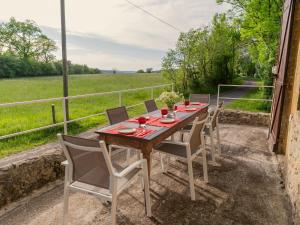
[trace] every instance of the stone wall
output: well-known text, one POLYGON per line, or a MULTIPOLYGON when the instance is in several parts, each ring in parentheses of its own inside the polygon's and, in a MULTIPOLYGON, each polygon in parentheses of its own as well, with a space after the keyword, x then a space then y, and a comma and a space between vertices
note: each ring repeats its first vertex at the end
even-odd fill
POLYGON ((262 126, 268 127, 270 123, 270 114, 268 113, 257 113, 241 111, 225 109, 221 114, 219 118, 219 122, 222 123, 236 124, 243 125, 262 126))
POLYGON ((5 205, 20 198, 25 196, 33 191, 33 190, 38 189, 48 183, 56 180, 63 177, 64 172, 64 168, 60 165, 64 158, 60 149, 59 145, 56 143, 50 143, 33 150, 27 152, 14 155, 0 160, 0 207, 5 205))
POLYGON ((300 112, 291 115, 290 119, 289 132, 289 136, 288 140, 287 147, 285 162, 285 182, 287 191, 292 203, 294 211, 295 219, 295 224, 300 224, 300 167, 300 112))

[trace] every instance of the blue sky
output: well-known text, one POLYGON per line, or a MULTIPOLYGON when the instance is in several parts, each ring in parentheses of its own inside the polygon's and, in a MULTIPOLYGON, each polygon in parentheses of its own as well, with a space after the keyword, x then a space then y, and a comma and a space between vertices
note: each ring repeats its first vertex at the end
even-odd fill
MULTIPOLYGON (((161 59, 167 50, 174 47, 179 34, 177 31, 161 23, 153 18, 133 7, 124 0, 66 0, 67 37, 68 59, 76 63, 82 63, 102 69, 107 69, 116 68, 120 70, 134 70, 151 67, 159 70, 161 63, 161 59)), ((157 16, 167 21, 182 30, 187 31, 192 28, 202 27, 208 25, 214 14, 218 12, 226 11, 229 7, 226 5, 218 6, 214 0, 131 0, 136 4, 148 10, 157 16)), ((58 46, 60 46, 60 15, 59 0, 28 0, 24 1, 16 0, 0 0, 1 6, 0 20, 7 21, 12 15, 19 20, 31 19, 37 22, 48 36, 55 40, 58 46)), ((57 57, 60 58, 60 48, 57 53, 57 57)))

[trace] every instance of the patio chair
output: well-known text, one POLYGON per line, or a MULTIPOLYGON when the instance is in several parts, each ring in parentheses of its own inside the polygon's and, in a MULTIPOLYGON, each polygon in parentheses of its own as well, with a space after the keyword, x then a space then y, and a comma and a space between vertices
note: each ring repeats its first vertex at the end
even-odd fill
MULTIPOLYGON (((109 109, 106 110, 106 114, 108 118, 109 124, 112 125, 128 120, 129 118, 127 111, 125 106, 122 106, 120 107, 109 109)), ((109 145, 109 155, 112 156, 112 154, 116 154, 120 152, 121 151, 127 151, 126 159, 127 163, 130 157, 130 148, 127 148, 123 146, 117 145, 109 145)))
POLYGON ((154 99, 150 99, 152 100, 148 100, 144 102, 146 109, 148 113, 158 110, 158 108, 154 99))
MULTIPOLYGON (((202 115, 198 117, 200 121, 206 118, 207 118, 207 121, 206 126, 208 127, 204 127, 204 128, 205 146, 206 144, 206 139, 208 136, 212 139, 210 139, 211 143, 214 143, 213 136, 213 130, 208 128, 209 120, 210 122, 210 117, 211 117, 208 111, 202 114, 202 115)), ((181 136, 181 141, 184 141, 184 135, 186 134, 190 135, 189 134, 192 128, 192 124, 189 124, 184 127, 184 128, 180 130, 181 136)), ((211 145, 211 149, 210 149, 212 161, 214 163, 216 163, 216 155, 215 146, 213 145, 211 145)))
MULTIPOLYGON (((208 173, 207 168, 206 153, 204 141, 204 136, 203 131, 207 118, 199 122, 199 118, 196 118, 193 123, 193 125, 188 138, 187 142, 164 141, 158 145, 154 147, 154 150, 158 151, 159 153, 168 155, 168 157, 173 156, 180 159, 186 160, 188 165, 189 183, 190 187, 191 199, 195 201, 195 196, 194 179, 192 163, 196 156, 202 153, 203 168, 204 180, 207 184, 208 180, 208 173)), ((165 173, 167 170, 167 166, 165 170, 162 159, 162 167, 165 173)))
POLYGON ((215 149, 215 147, 214 140, 216 135, 217 143, 218 154, 221 154, 221 145, 220 141, 219 124, 219 114, 222 112, 223 108, 223 102, 220 102, 216 109, 213 113, 213 115, 211 115, 210 114, 209 119, 206 125, 206 128, 204 129, 205 137, 208 137, 209 135, 211 142, 211 149, 214 153, 215 149))
POLYGON ((151 217, 151 208, 147 162, 145 159, 140 160, 135 162, 124 169, 110 160, 105 143, 101 141, 85 139, 76 137, 58 134, 58 137, 60 141, 67 160, 62 163, 65 167, 64 201, 63 214, 63 225, 67 225, 67 221, 69 202, 69 190, 84 192, 95 195, 103 201, 109 201, 112 203, 111 208, 111 215, 112 225, 116 225, 117 199, 124 189, 129 186, 139 174, 143 179, 145 193, 146 211, 147 216, 151 217))
POLYGON ((210 104, 210 94, 190 94, 189 100, 191 101, 189 102, 198 102, 210 104))
POLYGON ((106 112, 110 125, 116 124, 124 121, 129 119, 129 117, 125 106, 123 106, 119 107, 110 109, 107 109, 106 112))

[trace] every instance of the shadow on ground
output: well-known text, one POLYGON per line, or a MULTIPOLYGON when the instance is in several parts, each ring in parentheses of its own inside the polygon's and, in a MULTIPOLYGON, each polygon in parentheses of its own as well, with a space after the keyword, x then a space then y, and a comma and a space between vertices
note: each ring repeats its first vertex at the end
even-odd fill
MULTIPOLYGON (((161 173, 158 156, 154 154, 151 182, 152 209, 153 217, 148 219, 145 215, 143 194, 140 183, 138 180, 119 197, 118 210, 118 224, 129 225, 157 225, 177 225, 182 224, 193 225, 291 225, 290 205, 285 192, 282 188, 276 157, 267 149, 266 138, 267 132, 265 128, 231 125, 222 125, 221 129, 222 145, 222 156, 218 157, 218 165, 209 164, 209 181, 207 185, 202 182, 203 178, 201 159, 197 159, 194 165, 194 172, 196 184, 196 201, 191 201, 189 195, 187 167, 184 162, 172 160, 168 173, 161 173)), ((63 191, 63 186, 59 186, 39 196, 33 197, 21 205, 0 218, 0 225, 54 225, 61 224, 63 191)), ((97 198, 84 194, 76 193, 71 195, 70 206, 69 224, 76 225, 103 225, 110 224, 110 204, 102 204, 97 198)))

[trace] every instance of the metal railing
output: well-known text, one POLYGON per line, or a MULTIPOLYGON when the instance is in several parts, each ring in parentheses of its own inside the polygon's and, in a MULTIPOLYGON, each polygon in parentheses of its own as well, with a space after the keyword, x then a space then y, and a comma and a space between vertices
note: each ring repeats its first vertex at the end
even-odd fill
MULTIPOLYGON (((240 87, 257 88, 274 88, 274 86, 255 85, 242 85, 224 84, 220 84, 218 85, 217 100, 217 105, 218 105, 220 100, 239 100, 256 101, 270 102, 274 101, 271 99, 258 99, 252 98, 234 97, 226 97, 220 96, 220 88, 223 87, 240 87)), ((244 93, 247 94, 247 93, 248 92, 244 93)))
MULTIPOLYGON (((145 90, 150 90, 151 94, 150 95, 152 100, 154 97, 154 90, 159 88, 163 88, 170 87, 173 91, 173 84, 165 84, 163 85, 159 85, 132 89, 128 89, 108 92, 96 93, 86 94, 73 96, 53 98, 33 100, 31 101, 16 102, 8 103, 0 103, 0 108, 7 107, 11 107, 23 105, 35 104, 51 102, 56 101, 62 101, 63 115, 63 122, 60 122, 53 124, 40 127, 13 133, 0 136, 0 140, 20 135, 34 132, 63 125, 64 129, 64 133, 67 134, 68 132, 68 124, 74 122, 79 121, 93 117, 103 115, 105 115, 105 112, 102 112, 70 120, 67 120, 67 116, 65 106, 65 101, 73 99, 79 99, 89 97, 101 96, 110 95, 114 95, 114 94, 118 95, 119 106, 123 105, 122 101, 124 93, 140 91, 145 90)), ((143 102, 125 107, 128 109, 136 107, 143 104, 143 102)))

